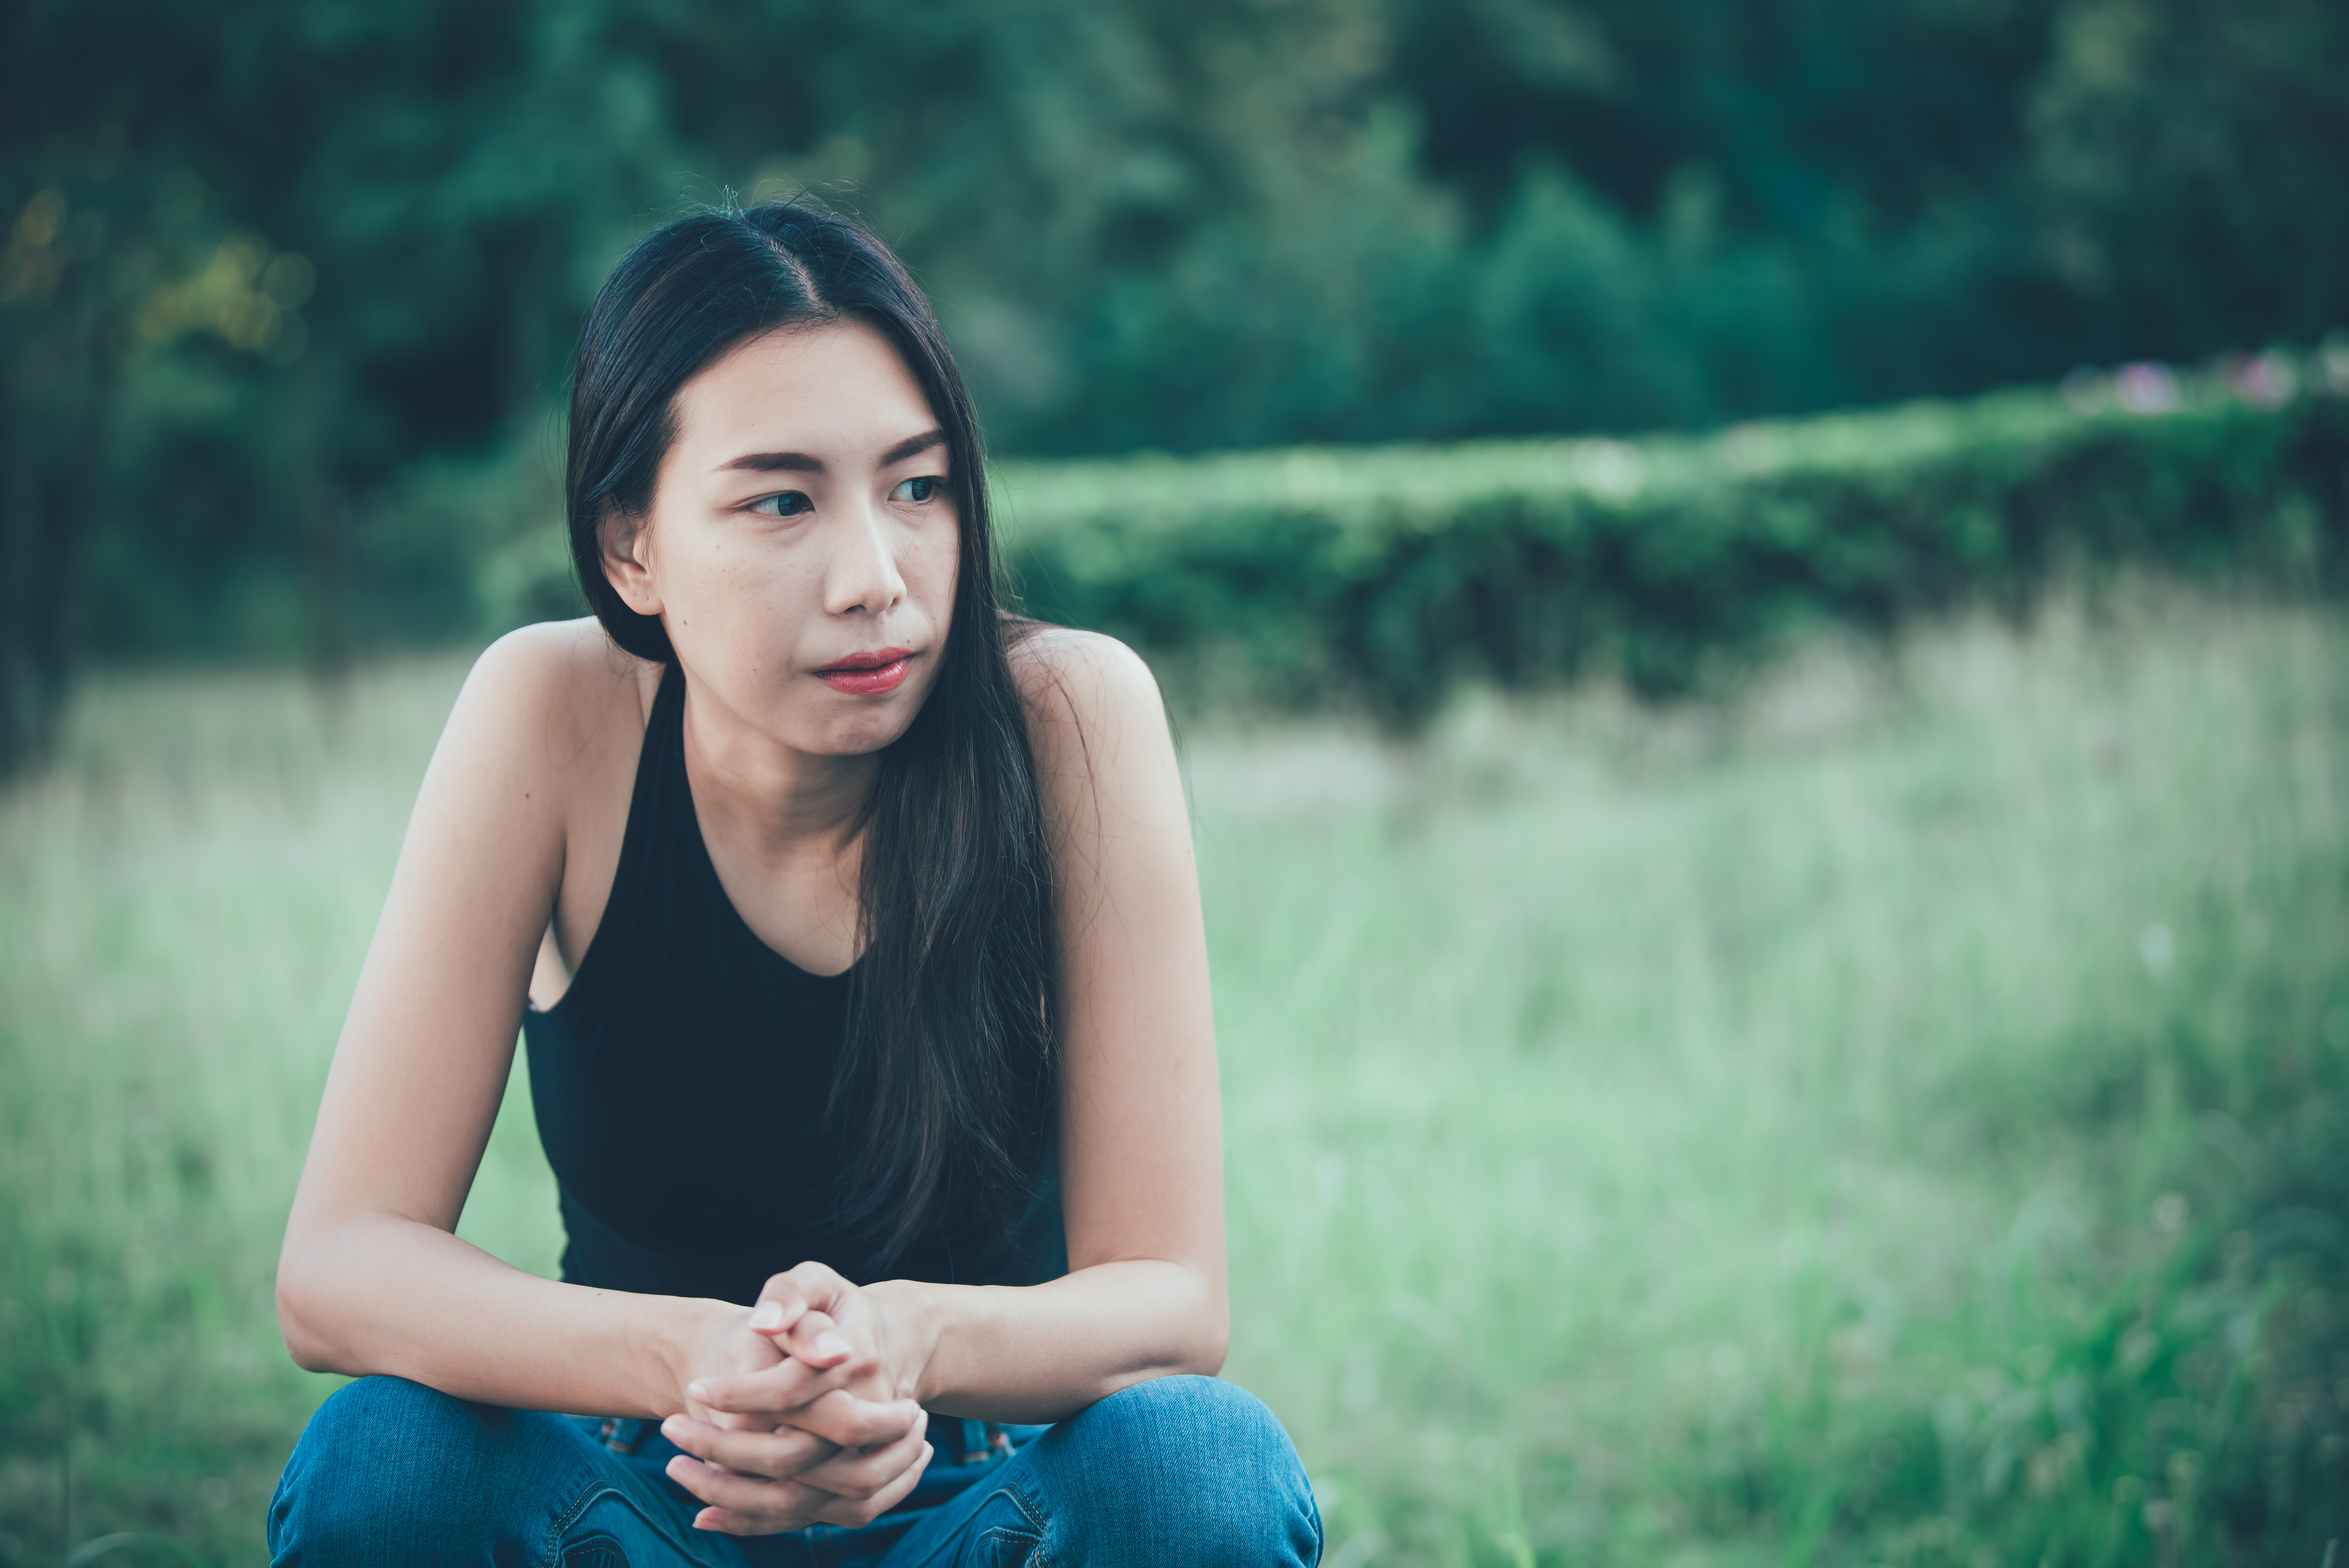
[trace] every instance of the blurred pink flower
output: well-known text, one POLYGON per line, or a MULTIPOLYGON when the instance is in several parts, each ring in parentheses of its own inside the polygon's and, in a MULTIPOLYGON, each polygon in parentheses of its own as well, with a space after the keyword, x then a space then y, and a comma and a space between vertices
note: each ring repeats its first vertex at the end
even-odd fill
POLYGON ((2125 366, 2119 371, 2116 396, 2119 405, 2129 413, 2144 416, 2165 414, 2176 410, 2180 405, 2180 388, 2177 375, 2169 366, 2155 362, 2137 362, 2125 366))
POLYGON ((2246 403, 2260 408, 2274 408, 2289 402, 2298 394, 2300 384, 2299 369, 2290 357, 2279 351, 2272 350, 2255 356, 2232 356, 2225 365, 2228 382, 2238 397, 2246 403))

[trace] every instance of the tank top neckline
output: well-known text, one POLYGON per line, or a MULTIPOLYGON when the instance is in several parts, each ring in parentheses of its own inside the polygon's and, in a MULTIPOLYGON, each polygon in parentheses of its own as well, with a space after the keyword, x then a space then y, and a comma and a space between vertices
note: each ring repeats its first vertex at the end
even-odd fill
POLYGON ((862 1134, 831 1112, 832 1095, 851 1060, 854 966, 836 976, 814 976, 761 942, 726 897, 703 841, 684 774, 682 676, 669 670, 648 715, 619 860, 602 921, 570 986, 551 1010, 523 1016, 532 1111, 561 1196, 564 1278, 608 1290, 751 1302, 774 1272, 813 1258, 865 1282, 887 1274, 946 1283, 1026 1284, 1066 1272, 1050 1121, 1039 1121, 1027 1171, 1035 1191, 1026 1212, 1006 1227, 965 1213, 943 1218, 898 1248, 886 1245, 886 1222, 843 1220, 833 1174, 849 1170, 862 1134), (775 1201, 778 1172, 795 1179, 787 1202, 775 1201))
POLYGON ((686 686, 681 665, 667 665, 643 735, 621 851, 598 926, 562 995, 548 1009, 531 1009, 532 1016, 547 1018, 564 1010, 599 968, 597 955, 607 946, 606 934, 633 923, 637 914, 632 896, 649 875, 663 798, 673 794, 683 820, 668 836, 688 863, 677 868, 697 881, 706 881, 706 890, 754 951, 787 973, 817 986, 844 985, 862 962, 862 954, 844 970, 828 975, 807 970, 771 946, 751 928, 730 898, 710 858, 693 798, 683 750, 683 717, 686 686))

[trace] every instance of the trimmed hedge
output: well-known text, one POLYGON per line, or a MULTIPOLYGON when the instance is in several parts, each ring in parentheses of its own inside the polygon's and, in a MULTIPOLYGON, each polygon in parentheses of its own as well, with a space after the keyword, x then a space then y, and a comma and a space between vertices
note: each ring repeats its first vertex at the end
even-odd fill
POLYGON ((1830 622, 1886 633, 1913 616, 1983 600, 2020 608, 2056 574, 2126 563, 2331 590, 2349 577, 2349 349, 2335 342, 2305 361, 2276 353, 2180 378, 2155 366, 1980 398, 1732 428, 1711 437, 1465 443, 1444 448, 1312 449, 1214 457, 999 465, 995 485, 1012 579, 1030 614, 1119 635, 1168 665, 1175 678, 1288 705, 1354 704, 1402 724, 1423 717, 1464 676, 1523 687, 1605 669, 1654 697, 1711 686, 1807 624, 1830 622))

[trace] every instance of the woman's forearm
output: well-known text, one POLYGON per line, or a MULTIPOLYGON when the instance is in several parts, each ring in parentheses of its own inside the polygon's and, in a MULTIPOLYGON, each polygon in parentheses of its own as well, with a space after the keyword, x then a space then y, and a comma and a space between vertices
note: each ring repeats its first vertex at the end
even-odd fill
MULTIPOLYGON (((511 1408, 658 1418, 684 1408, 683 1383, 704 1373, 750 1370, 719 1364, 718 1344, 742 1345, 750 1310, 726 1302, 636 1295, 559 1284, 521 1272, 439 1229, 405 1217, 358 1215, 303 1233, 282 1259, 277 1291, 281 1327, 294 1359, 310 1370, 400 1376, 460 1398, 511 1408)), ((868 1288, 921 1367, 912 1395, 936 1412, 1026 1423, 1059 1420, 1131 1384, 1167 1373, 1215 1373, 1224 1361, 1229 1326, 1223 1289, 1189 1266, 1159 1259, 1098 1264, 1040 1286, 999 1288, 889 1280, 868 1288)))
POLYGON ((290 1238, 280 1265, 276 1297, 282 1331, 294 1359, 309 1370, 403 1377, 462 1398, 508 1407, 601 1415, 662 1417, 683 1408, 680 1383, 700 1371, 730 1369, 693 1366, 694 1352, 747 1317, 747 1310, 722 1302, 633 1295, 562 1284, 528 1274, 430 1225, 386 1213, 349 1217, 290 1238))
POLYGON ((1160 1260, 1132 1260, 1096 1264, 1040 1285, 1013 1288, 888 1281, 869 1289, 918 1342, 921 1369, 915 1394, 924 1407, 943 1414, 1018 1422, 1057 1421, 1131 1384, 1170 1373, 1214 1374, 1223 1364, 1228 1339, 1228 1310, 1222 1284, 1183 1264, 1160 1260))

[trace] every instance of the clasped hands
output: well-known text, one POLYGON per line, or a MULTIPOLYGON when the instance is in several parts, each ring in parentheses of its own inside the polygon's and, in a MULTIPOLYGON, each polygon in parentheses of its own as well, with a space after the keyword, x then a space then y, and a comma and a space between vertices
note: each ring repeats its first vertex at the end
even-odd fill
POLYGON ((881 1302, 823 1264, 807 1264, 770 1279, 749 1315, 714 1325, 690 1352, 699 1371, 685 1387, 687 1412, 666 1418, 660 1430, 683 1451, 669 1461, 667 1474, 706 1504, 692 1522, 697 1529, 746 1535, 793 1531, 815 1522, 862 1526, 886 1512, 912 1491, 933 1454, 925 1437, 927 1415, 911 1397, 915 1376, 881 1302))

